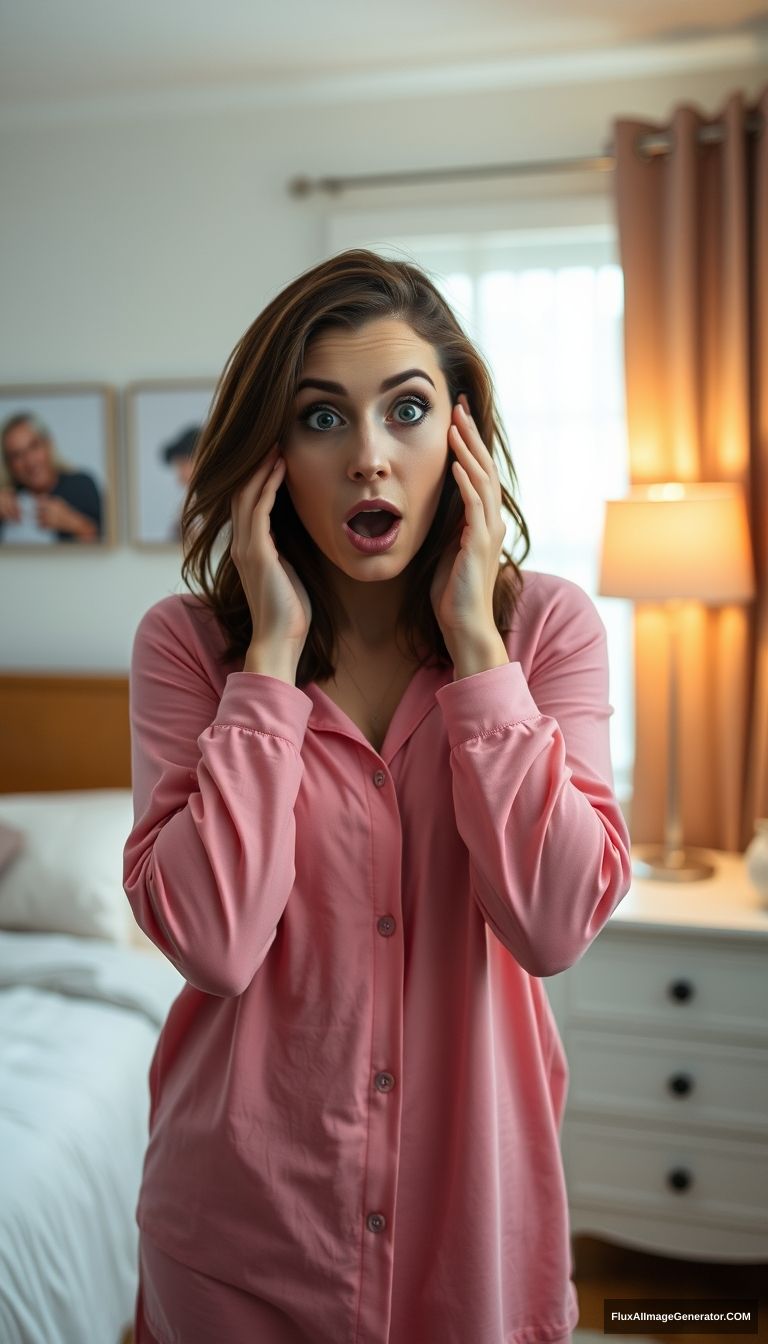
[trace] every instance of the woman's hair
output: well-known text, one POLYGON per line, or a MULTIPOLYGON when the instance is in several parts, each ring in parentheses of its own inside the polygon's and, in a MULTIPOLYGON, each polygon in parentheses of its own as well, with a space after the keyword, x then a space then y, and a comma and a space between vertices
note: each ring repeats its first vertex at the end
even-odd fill
MULTIPOLYGON (((311 340, 329 329, 342 327, 355 331, 372 319, 399 318, 434 348, 453 403, 464 390, 480 435, 497 462, 502 459, 502 507, 512 517, 524 544, 523 561, 530 547, 527 525, 503 478, 515 487, 516 477, 495 401, 491 372, 428 275, 413 263, 387 259, 369 250, 350 249, 326 260, 297 277, 268 304, 237 344, 218 383, 210 415, 199 439, 181 522, 184 556, 181 574, 188 587, 204 599, 229 638, 224 661, 245 655, 252 635, 251 613, 228 544, 214 566, 214 552, 221 530, 231 522, 231 498, 251 477, 274 443, 284 437, 292 419, 295 394, 311 340)), ((309 595, 313 616, 297 670, 297 685, 333 676, 340 611, 329 585, 323 582, 323 556, 297 516, 287 489, 282 482, 271 513, 271 529, 277 550, 294 566, 309 595)), ((412 653, 422 661, 451 662, 430 599, 430 586, 439 558, 464 527, 464 505, 452 471, 447 470, 434 521, 421 547, 408 566, 408 589, 398 622, 412 653), (421 657, 418 645, 430 651, 421 657)), ((523 583, 520 570, 505 546, 492 600, 497 628, 507 628, 523 583)))

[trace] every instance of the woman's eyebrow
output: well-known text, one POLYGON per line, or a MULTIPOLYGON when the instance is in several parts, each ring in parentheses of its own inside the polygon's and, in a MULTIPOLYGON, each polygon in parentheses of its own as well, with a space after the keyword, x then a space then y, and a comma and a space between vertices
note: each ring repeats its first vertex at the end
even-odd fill
MULTIPOLYGON (((305 388, 312 387, 343 396, 349 395, 344 387, 337 382, 313 378, 308 378, 300 381, 296 389, 296 394, 305 388)), ((429 375, 422 370, 413 368, 386 379, 382 382, 379 391, 384 392, 412 377, 419 376, 426 379, 434 388, 435 384, 429 375)))

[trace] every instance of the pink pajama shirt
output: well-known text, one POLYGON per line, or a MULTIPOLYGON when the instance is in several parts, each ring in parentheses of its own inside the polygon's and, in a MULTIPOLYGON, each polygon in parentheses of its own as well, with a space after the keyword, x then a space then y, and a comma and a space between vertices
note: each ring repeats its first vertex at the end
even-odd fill
POLYGON ((594 605, 577 585, 558 577, 524 570, 524 590, 504 639, 510 662, 455 681, 450 667, 417 670, 392 719, 380 754, 323 691, 222 665, 223 634, 199 599, 175 594, 159 602, 141 619, 131 670, 135 826, 125 848, 124 885, 138 923, 188 981, 169 1013, 152 1063, 150 1134, 137 1216, 149 1264, 153 1251, 180 1280, 154 1308, 149 1324, 162 1344, 247 1344, 281 1344, 565 1344, 578 1317, 559 1135, 568 1079, 566 1060, 542 981, 578 961, 630 887, 629 835, 613 791, 605 630, 594 605), (212 1334, 203 1321, 210 1310, 220 1323, 212 1334))

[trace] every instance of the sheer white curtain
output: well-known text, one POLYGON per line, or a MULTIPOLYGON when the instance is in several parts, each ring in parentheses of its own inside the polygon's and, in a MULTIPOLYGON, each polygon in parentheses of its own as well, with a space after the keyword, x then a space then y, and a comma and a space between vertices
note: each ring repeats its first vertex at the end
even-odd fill
POLYGON ((624 403, 622 336, 623 288, 612 223, 605 222, 553 224, 507 230, 480 228, 451 232, 433 229, 409 233, 368 229, 368 238, 339 226, 331 233, 331 252, 350 245, 369 246, 384 254, 413 260, 428 271, 489 363, 518 478, 517 497, 531 534, 531 550, 524 567, 562 575, 578 583, 592 596, 607 628, 611 679, 611 748, 617 793, 624 804, 629 802, 634 741, 631 603, 596 595, 604 499, 626 495, 629 479, 624 403))

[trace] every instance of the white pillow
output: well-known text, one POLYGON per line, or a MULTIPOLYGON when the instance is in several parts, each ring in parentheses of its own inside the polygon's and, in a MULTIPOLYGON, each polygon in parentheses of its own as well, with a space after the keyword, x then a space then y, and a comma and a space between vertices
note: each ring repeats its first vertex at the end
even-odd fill
POLYGON ((122 883, 122 851, 134 823, 131 790, 109 789, 6 795, 0 795, 0 820, 24 832, 24 848, 0 877, 0 928, 66 934, 126 943, 132 940, 135 923, 122 883))

